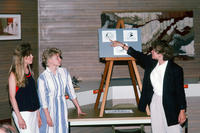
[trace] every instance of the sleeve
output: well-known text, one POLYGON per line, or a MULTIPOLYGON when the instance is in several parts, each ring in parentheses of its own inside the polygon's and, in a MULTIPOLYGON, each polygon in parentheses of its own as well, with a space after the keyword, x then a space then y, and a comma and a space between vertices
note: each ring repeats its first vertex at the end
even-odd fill
POLYGON ((46 93, 47 95, 46 89, 47 91, 45 83, 44 78, 43 76, 40 76, 37 81, 38 85, 38 93, 40 104, 42 108, 47 108, 48 107, 47 104, 47 98, 46 93))
POLYGON ((135 50, 131 47, 130 46, 127 52, 127 54, 128 54, 136 59, 136 61, 140 61, 139 62, 144 69, 148 66, 146 65, 150 65, 149 64, 152 60, 151 55, 148 55, 144 54, 141 52, 135 50))
POLYGON ((66 68, 65 70, 66 76, 67 80, 66 78, 67 83, 65 84, 67 84, 66 88, 66 92, 71 100, 76 98, 78 96, 76 96, 72 82, 71 77, 69 73, 70 72, 67 72, 66 68))
POLYGON ((187 107, 186 102, 186 98, 184 88, 184 83, 183 76, 184 78, 183 73, 183 69, 181 68, 179 69, 178 70, 178 71, 176 75, 176 81, 177 79, 176 84, 177 99, 178 97, 177 101, 178 100, 179 109, 181 110, 182 109, 186 109, 186 105, 187 107))

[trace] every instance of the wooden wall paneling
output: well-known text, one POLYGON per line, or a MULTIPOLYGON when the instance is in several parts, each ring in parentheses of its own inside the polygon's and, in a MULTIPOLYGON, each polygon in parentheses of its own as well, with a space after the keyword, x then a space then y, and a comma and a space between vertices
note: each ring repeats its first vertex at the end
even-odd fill
POLYGON ((21 18, 22 26, 21 24, 22 39, 20 40, 4 41, 0 41, 0 92, 0 120, 5 119, 7 119, 11 117, 11 111, 9 106, 8 93, 7 82, 8 84, 8 72, 11 64, 13 51, 16 47, 16 45, 20 44, 23 42, 29 42, 32 46, 34 58, 34 66, 33 68, 34 70, 36 78, 38 74, 38 17, 37 4, 37 0, 1 0, 0 3, 0 14, 8 13, 13 14, 21 14, 21 18))
MULTIPOLYGON (((57 47, 62 49, 64 58, 63 62, 63 66, 68 68, 71 74, 79 77, 84 80, 100 79, 103 71, 104 65, 103 63, 99 62, 98 53, 98 38, 97 29, 101 27, 101 21, 100 16, 103 11, 123 11, 127 10, 140 11, 146 11, 173 10, 194 10, 194 21, 195 29, 200 29, 199 8, 200 2, 195 0, 188 1, 186 0, 169 0, 165 1, 153 0, 145 1, 147 0, 126 0, 122 1, 118 0, 95 0, 91 1, 87 0, 67 0, 69 1, 61 0, 56 1, 50 0, 39 0, 39 4, 40 34, 40 48, 39 57, 42 53, 42 50, 48 47, 57 47)), ((190 62, 185 61, 182 65, 180 61, 180 63, 184 68, 186 78, 195 78, 199 76, 191 73, 190 69, 196 69, 200 66, 197 62, 195 67, 190 66, 190 62), (188 65, 184 66, 184 64, 188 64, 188 65)), ((124 66, 115 66, 115 70, 112 77, 128 77, 128 69, 124 66)), ((197 45, 200 41, 199 34, 200 30, 195 30, 195 45, 197 45)), ((199 56, 196 56, 196 59, 194 61, 198 60, 199 56)), ((40 65, 40 72, 43 70, 40 65)), ((144 71, 140 68, 141 74, 144 71)))

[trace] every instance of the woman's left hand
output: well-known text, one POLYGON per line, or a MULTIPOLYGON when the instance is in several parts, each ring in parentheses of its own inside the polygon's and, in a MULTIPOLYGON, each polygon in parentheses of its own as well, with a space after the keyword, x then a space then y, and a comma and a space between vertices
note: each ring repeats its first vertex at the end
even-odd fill
POLYGON ((78 116, 78 117, 83 116, 84 116, 88 113, 81 112, 83 111, 80 109, 77 110, 78 116))
POLYGON ((73 102, 76 107, 78 115, 78 117, 83 116, 85 116, 87 114, 83 112, 82 111, 79 105, 77 98, 71 100, 73 101, 73 102))
POLYGON ((186 121, 186 117, 185 110, 181 110, 179 114, 178 120, 180 124, 182 124, 186 121))

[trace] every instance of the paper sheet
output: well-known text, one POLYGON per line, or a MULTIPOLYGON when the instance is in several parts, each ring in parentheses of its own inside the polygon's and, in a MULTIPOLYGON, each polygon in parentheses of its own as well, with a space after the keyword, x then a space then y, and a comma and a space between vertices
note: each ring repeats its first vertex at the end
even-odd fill
POLYGON ((134 42, 138 41, 138 37, 137 30, 124 30, 123 32, 123 36, 124 42, 134 42))
POLYGON ((102 42, 110 42, 110 40, 114 40, 113 41, 117 40, 116 35, 116 31, 111 30, 109 31, 102 31, 102 42))
MULTIPOLYGON (((122 47, 118 46, 113 48, 114 52, 113 51, 114 55, 128 55, 126 49, 125 51, 122 47)), ((125 43, 127 46, 129 45, 125 43)))
POLYGON ((105 113, 108 114, 121 114, 134 113, 132 109, 113 109, 111 110, 105 110, 105 113))

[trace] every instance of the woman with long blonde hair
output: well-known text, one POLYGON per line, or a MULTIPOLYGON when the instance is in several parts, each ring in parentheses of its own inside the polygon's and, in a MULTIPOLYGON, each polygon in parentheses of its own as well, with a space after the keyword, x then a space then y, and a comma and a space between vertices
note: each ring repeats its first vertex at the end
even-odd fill
POLYGON ((18 129, 20 133, 39 133, 39 126, 41 125, 41 121, 39 111, 38 111, 40 107, 34 78, 33 77, 33 73, 30 66, 32 64, 33 60, 33 56, 31 52, 31 48, 30 44, 26 43, 23 44, 19 45, 18 45, 16 49, 14 51, 13 57, 12 64, 10 68, 8 81, 9 87, 9 96, 12 107, 12 115, 17 128, 18 129))

